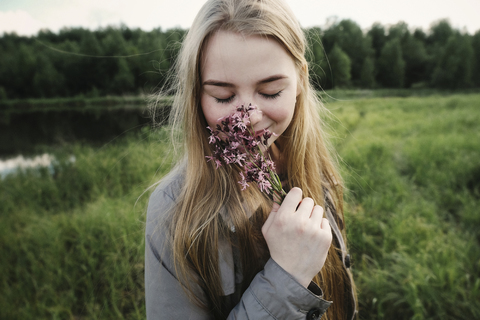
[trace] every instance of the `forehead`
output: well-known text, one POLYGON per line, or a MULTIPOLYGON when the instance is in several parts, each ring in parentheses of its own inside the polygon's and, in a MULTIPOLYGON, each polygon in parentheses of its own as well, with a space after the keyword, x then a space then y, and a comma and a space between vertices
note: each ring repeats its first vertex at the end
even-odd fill
POLYGON ((264 77, 266 73, 282 73, 289 74, 295 71, 295 65, 292 57, 278 41, 272 37, 257 35, 244 35, 234 32, 221 30, 216 32, 209 37, 202 51, 202 55, 200 63, 202 82, 210 78, 219 78, 226 81, 241 74, 244 75, 248 74, 252 78, 264 77))

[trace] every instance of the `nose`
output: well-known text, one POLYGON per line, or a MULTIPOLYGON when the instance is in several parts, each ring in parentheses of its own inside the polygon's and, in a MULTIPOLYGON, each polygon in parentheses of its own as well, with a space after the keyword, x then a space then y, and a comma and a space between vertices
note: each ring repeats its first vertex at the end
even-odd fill
POLYGON ((251 112, 250 115, 250 121, 251 125, 253 128, 257 129, 259 128, 256 128, 256 124, 260 123, 263 117, 263 113, 257 106, 257 109, 251 112))

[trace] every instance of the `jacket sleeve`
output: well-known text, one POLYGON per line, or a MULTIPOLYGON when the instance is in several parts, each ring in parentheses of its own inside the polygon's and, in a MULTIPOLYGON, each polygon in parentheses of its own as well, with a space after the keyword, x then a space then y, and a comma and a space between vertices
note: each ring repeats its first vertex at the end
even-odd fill
MULTIPOLYGON (((174 202, 173 197, 163 190, 157 189, 151 196, 147 214, 145 257, 145 287, 147 319, 190 319, 194 320, 213 319, 212 315, 192 302, 186 294, 182 283, 176 275, 172 260, 172 252, 166 241, 166 230, 162 230, 162 217, 174 202)), ((312 283, 308 289, 299 284, 293 277, 279 266, 274 260, 269 259, 263 270, 256 275, 238 303, 229 314, 228 319, 319 319, 331 303, 322 299, 322 290, 312 283)), ((205 295, 200 287, 191 286, 191 290, 197 298, 205 299, 205 295)))
POLYGON ((327 301, 322 299, 322 290, 312 282, 308 289, 304 287, 299 283, 288 273, 279 266, 273 259, 269 259, 263 270, 256 275, 250 285, 244 293, 239 304, 236 305, 229 315, 228 319, 320 319, 332 302, 327 301))

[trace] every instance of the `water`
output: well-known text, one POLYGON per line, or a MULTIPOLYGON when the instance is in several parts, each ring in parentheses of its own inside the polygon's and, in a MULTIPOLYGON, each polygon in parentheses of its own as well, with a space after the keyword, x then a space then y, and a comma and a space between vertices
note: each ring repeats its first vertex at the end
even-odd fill
MULTIPOLYGON (((11 174, 21 170, 40 168, 47 168, 52 175, 54 172, 54 165, 56 160, 54 156, 46 153, 30 158, 26 158, 21 155, 16 157, 5 160, 0 160, 0 177, 2 179, 11 174)), ((71 156, 69 160, 71 162, 75 162, 75 157, 71 156)))

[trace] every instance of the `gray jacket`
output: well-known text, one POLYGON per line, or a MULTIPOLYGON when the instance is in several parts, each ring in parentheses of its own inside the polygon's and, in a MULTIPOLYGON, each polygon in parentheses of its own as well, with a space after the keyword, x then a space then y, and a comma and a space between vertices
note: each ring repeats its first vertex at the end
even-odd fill
MULTIPOLYGON (((322 299, 322 290, 312 282, 307 290, 271 258, 266 263, 263 270, 256 275, 242 296, 239 292, 239 283, 243 279, 237 268, 240 261, 226 240, 219 243, 220 270, 223 289, 227 303, 226 309, 230 311, 227 319, 320 319, 332 302, 322 299)), ((167 218, 169 209, 173 206, 181 188, 182 178, 182 172, 177 169, 170 173, 161 183, 151 195, 148 207, 146 227, 145 266, 145 286, 147 319, 213 319, 213 316, 189 300, 183 289, 183 285, 176 274, 172 259, 172 251, 168 244, 167 218)), ((340 231, 330 211, 326 210, 332 229, 338 236, 340 231)), ((206 297, 202 289, 191 285, 194 294, 201 299, 206 297)), ((340 246, 344 263, 348 258, 341 235, 340 246)))

